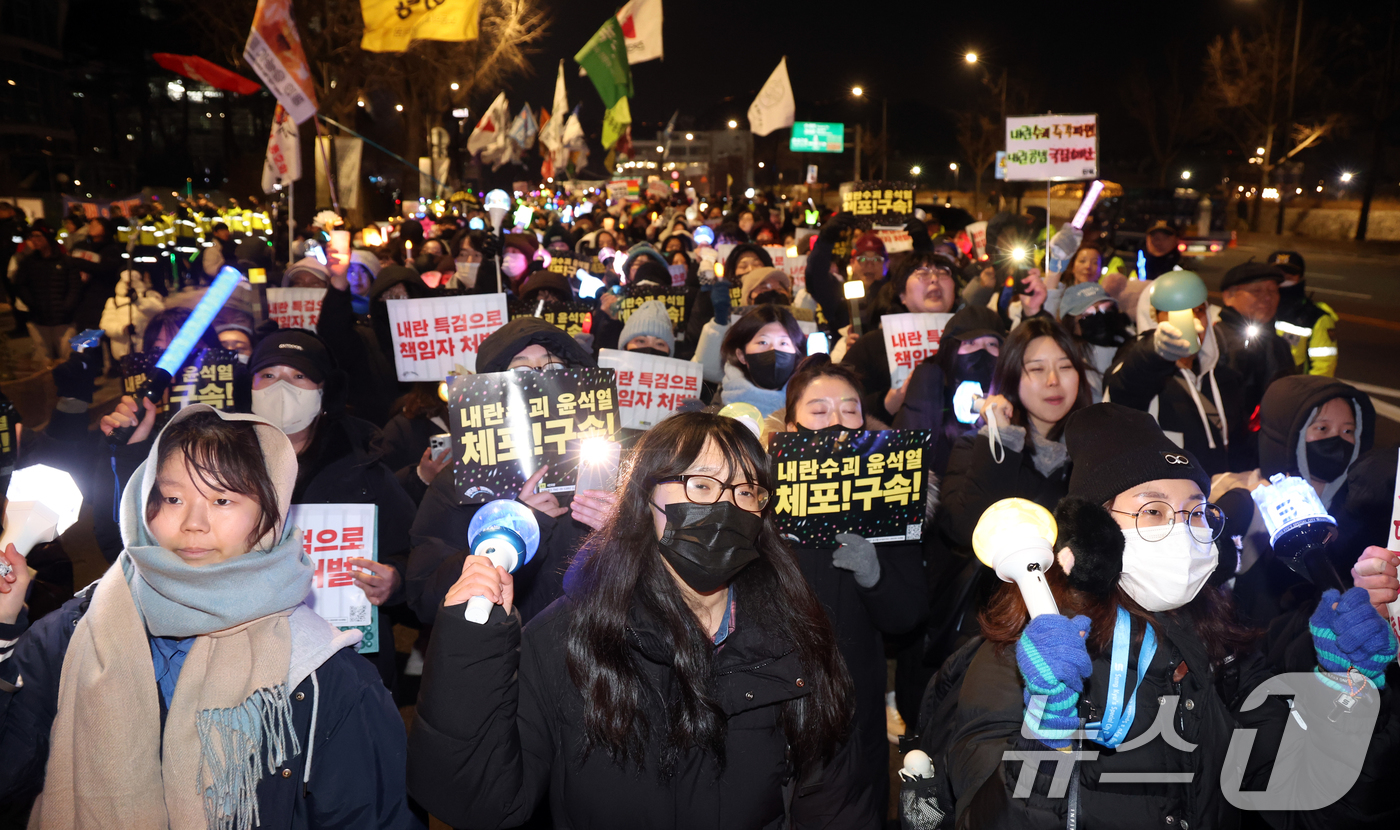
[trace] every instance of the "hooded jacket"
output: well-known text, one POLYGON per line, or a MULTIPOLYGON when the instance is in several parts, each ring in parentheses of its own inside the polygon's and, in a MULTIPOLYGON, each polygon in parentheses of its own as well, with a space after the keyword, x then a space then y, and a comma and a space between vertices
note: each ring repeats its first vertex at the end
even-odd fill
MULTIPOLYGON (((707 286, 703 286, 698 293, 686 321, 686 343, 698 344, 705 324, 714 319, 714 307, 707 286)), ((771 268, 773 265, 771 257, 763 247, 752 243, 742 243, 735 246, 730 252, 724 263, 724 278, 732 285, 738 285, 738 279, 735 275, 735 266, 739 258, 745 253, 751 253, 758 257, 762 266, 771 268)), ((663 267, 666 262, 662 259, 663 267)))
POLYGON ((1239 374, 1244 384, 1243 405, 1247 414, 1254 412, 1264 398, 1266 391, 1276 379, 1299 373, 1287 342, 1275 332, 1269 323, 1254 323, 1232 307, 1221 308, 1218 324, 1214 327, 1221 340, 1223 362, 1239 374))
MULTIPOLYGON (((1306 452, 1305 430, 1323 404, 1334 398, 1342 398, 1350 403, 1356 420, 1355 442, 1348 468, 1373 446, 1375 438, 1375 409, 1369 397, 1346 383, 1322 376, 1306 375, 1275 382, 1264 395, 1260 410, 1259 456, 1261 475, 1266 479, 1275 474, 1297 475, 1309 480, 1306 452)), ((1335 501, 1345 482, 1346 474, 1327 484, 1322 493, 1323 504, 1329 506, 1335 501)))
POLYGON ((164 309, 164 298, 156 291, 148 287, 139 272, 128 270, 123 272, 113 297, 107 301, 100 324, 110 340, 113 357, 120 359, 130 351, 133 340, 139 342, 150 319, 164 309), (127 331, 129 326, 135 329, 129 336, 127 331))
POLYGON ((539 318, 525 317, 511 320, 479 344, 476 367, 478 374, 482 374, 506 371, 514 357, 530 345, 538 344, 570 366, 591 367, 596 365, 591 355, 576 341, 565 332, 539 318))

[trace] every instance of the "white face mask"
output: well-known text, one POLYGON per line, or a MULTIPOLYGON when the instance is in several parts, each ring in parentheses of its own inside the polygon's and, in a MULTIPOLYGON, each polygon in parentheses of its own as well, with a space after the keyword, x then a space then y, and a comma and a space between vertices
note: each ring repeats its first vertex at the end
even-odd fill
POLYGON ((1123 568, 1119 584, 1129 596, 1146 610, 1156 612, 1179 608, 1193 600, 1217 566, 1218 554, 1214 542, 1199 542, 1190 533, 1187 525, 1177 522, 1163 540, 1152 542, 1143 541, 1136 529, 1123 530, 1126 542, 1123 557, 1123 568))
POLYGON ((308 428, 320 413, 322 401, 322 389, 303 389, 283 380, 279 380, 266 387, 252 390, 252 408, 254 414, 265 419, 289 435, 300 432, 308 428))

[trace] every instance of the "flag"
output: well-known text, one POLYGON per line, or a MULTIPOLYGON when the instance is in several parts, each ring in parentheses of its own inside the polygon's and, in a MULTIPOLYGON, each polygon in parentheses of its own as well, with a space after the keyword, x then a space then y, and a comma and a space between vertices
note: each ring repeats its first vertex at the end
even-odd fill
POLYGON ((244 58, 286 111, 295 123, 300 124, 315 114, 318 107, 314 84, 295 24, 291 16, 290 0, 258 0, 249 36, 245 46, 244 58))
POLYGON ((250 95, 260 91, 262 87, 257 83, 198 56, 163 53, 153 53, 152 58, 162 67, 190 79, 203 82, 220 89, 243 95, 250 95))
POLYGON ((280 102, 276 107, 268 144, 262 179, 262 188, 266 194, 274 191, 274 184, 287 185, 301 178, 301 162, 299 146, 299 135, 297 125, 289 116, 280 102))
POLYGON ((556 167, 561 171, 571 165, 576 172, 586 167, 590 153, 587 138, 578 115, 577 106, 566 121, 563 133, 563 147, 560 153, 565 160, 565 164, 560 164, 556 157, 556 167))
POLYGON ((420 3, 415 0, 361 0, 361 10, 364 22, 364 31, 360 46, 362 50, 370 52, 405 52, 413 40, 468 41, 477 39, 480 13, 480 0, 440 0, 420 3))
POLYGON ((607 108, 611 109, 622 96, 633 96, 631 73, 628 64, 622 29, 616 17, 609 17, 605 23, 575 56, 575 60, 587 73, 607 108))
POLYGON ((525 152, 535 142, 538 131, 537 122, 529 105, 525 104, 520 112, 513 121, 507 134, 508 139, 512 146, 511 160, 518 162, 522 160, 525 152))
POLYGON ((633 64, 663 57, 662 24, 663 20, 662 7, 662 0, 630 0, 616 15, 624 37, 628 63, 633 64))
POLYGON ((564 62, 561 58, 555 89, 553 103, 553 112, 555 116, 542 122, 539 135, 539 142, 544 147, 548 154, 556 153, 562 148, 564 127, 566 119, 565 114, 568 110, 564 71, 564 62))
POLYGON ((678 109, 673 114, 666 125, 663 132, 663 159, 669 156, 672 138, 672 135, 679 113, 678 109))
POLYGON ((795 118, 795 103, 786 66, 786 58, 783 57, 760 91, 757 97, 751 105, 747 114, 751 130, 756 135, 765 136, 777 129, 793 126, 795 118))
POLYGON ((623 134, 626 126, 630 125, 632 119, 627 97, 619 98, 615 105, 607 110, 603 123, 602 134, 602 147, 611 148, 623 134))
POLYGON ((507 128, 508 104, 505 94, 501 92, 483 115, 468 139, 467 146, 469 155, 475 155, 488 147, 505 141, 505 132, 507 128))

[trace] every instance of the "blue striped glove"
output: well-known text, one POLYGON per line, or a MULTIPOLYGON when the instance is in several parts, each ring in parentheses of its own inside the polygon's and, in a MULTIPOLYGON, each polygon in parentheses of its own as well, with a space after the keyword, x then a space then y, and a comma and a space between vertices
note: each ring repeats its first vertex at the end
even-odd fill
POLYGON ((1070 619, 1058 614, 1044 614, 1033 619, 1023 632, 1016 649, 1017 663, 1025 683, 1023 695, 1026 706, 1025 723, 1047 747, 1058 749, 1069 746, 1071 734, 1080 726, 1077 705, 1084 679, 1092 673, 1092 662, 1087 649, 1087 635, 1090 625, 1089 617, 1082 615, 1070 619), (1045 696, 1043 709, 1031 698, 1045 696))
POLYGON ((1368 592, 1364 588, 1354 587, 1343 594, 1332 588, 1325 592, 1309 623, 1319 665, 1323 671, 1336 674, 1346 674, 1352 667, 1374 682, 1377 688, 1384 688, 1386 666, 1397 658, 1397 641, 1388 622, 1371 605, 1368 592))

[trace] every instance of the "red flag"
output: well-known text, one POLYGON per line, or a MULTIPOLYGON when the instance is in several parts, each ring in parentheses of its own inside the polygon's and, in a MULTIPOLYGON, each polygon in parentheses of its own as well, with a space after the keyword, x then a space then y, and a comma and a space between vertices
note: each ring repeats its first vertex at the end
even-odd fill
POLYGON ((159 65, 168 70, 190 79, 203 82, 220 89, 244 95, 254 94, 262 88, 258 83, 219 66, 201 57, 166 53, 156 53, 151 55, 159 65))

